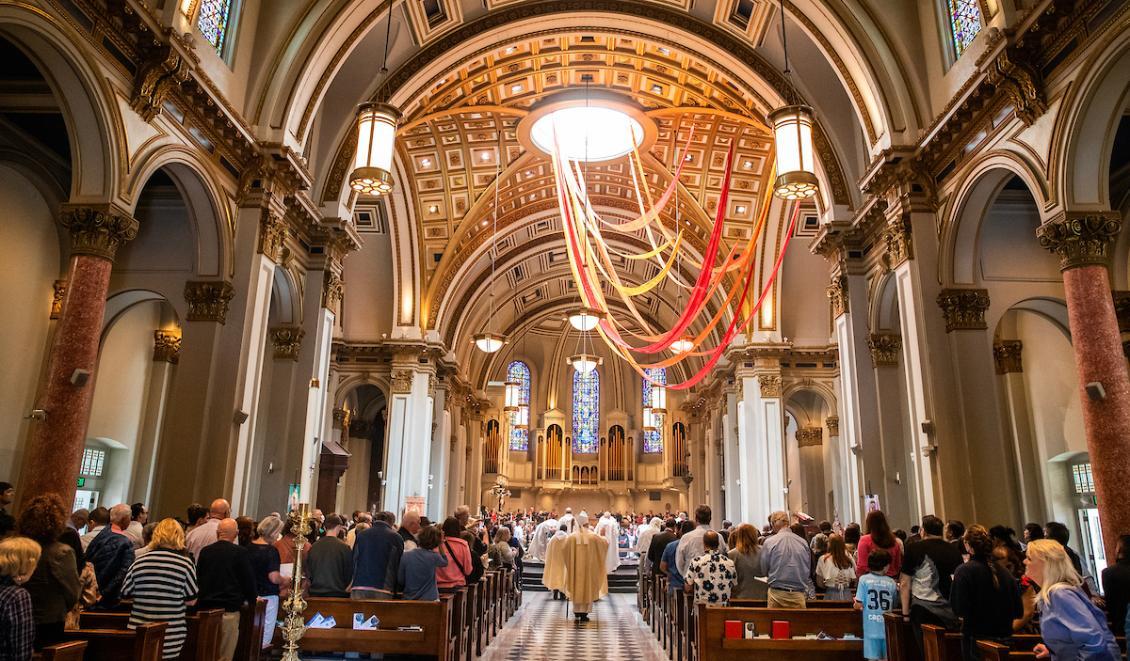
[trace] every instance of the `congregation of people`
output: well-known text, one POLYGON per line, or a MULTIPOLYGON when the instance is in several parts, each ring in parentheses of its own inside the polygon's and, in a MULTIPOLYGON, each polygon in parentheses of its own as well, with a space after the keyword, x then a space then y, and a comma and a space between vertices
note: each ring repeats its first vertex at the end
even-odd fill
MULTIPOLYGON (((169 517, 152 522, 145 504, 122 504, 68 513, 62 499, 53 494, 32 497, 17 515, 8 510, 14 501, 14 486, 0 482, 0 661, 27 661, 35 651, 64 640, 66 630, 78 629, 80 612, 128 609, 130 630, 149 622, 167 622, 162 658, 177 658, 185 644, 189 609, 219 609, 223 611, 219 660, 234 659, 242 609, 261 598, 267 602, 262 648, 271 648, 281 604, 292 588, 296 554, 294 520, 272 513, 258 521, 246 516, 233 517, 229 502, 218 498, 206 508, 196 503, 188 507, 185 518, 169 517)), ((484 521, 463 505, 438 525, 410 509, 397 518, 392 512, 353 512, 351 517, 314 510, 302 554, 303 596, 437 601, 441 594, 479 581, 488 566, 519 571, 524 551, 509 522, 484 521)))

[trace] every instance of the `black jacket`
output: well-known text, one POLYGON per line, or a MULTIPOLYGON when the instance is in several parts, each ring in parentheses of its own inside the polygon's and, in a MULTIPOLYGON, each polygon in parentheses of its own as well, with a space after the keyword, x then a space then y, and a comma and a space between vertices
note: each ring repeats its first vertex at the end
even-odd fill
POLYGON ((238 611, 244 603, 254 604, 258 597, 254 576, 250 562, 249 554, 246 549, 226 540, 219 540, 202 549, 197 563, 198 599, 198 607, 202 609, 213 608, 221 608, 228 612, 238 611))

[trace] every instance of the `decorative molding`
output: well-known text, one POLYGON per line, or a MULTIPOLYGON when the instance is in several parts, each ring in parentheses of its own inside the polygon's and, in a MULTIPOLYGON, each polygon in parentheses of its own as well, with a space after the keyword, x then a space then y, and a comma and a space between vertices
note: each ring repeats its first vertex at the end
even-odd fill
POLYGON ((830 438, 837 437, 839 436, 839 417, 834 415, 826 418, 825 423, 830 438))
POLYGON ((191 76, 193 65, 198 64, 198 58, 193 50, 194 42, 190 33, 179 37, 170 30, 166 30, 167 43, 153 42, 147 47, 142 45, 130 106, 146 122, 150 122, 160 114, 165 103, 169 96, 177 91, 191 76))
POLYGON ((79 206, 65 205, 60 210, 59 223, 71 233, 71 255, 89 255, 102 258, 113 262, 117 251, 121 245, 137 236, 139 225, 138 221, 112 205, 96 206, 79 206))
POLYGON ((397 369, 392 371, 390 382, 390 389, 392 394, 409 394, 411 390, 414 373, 410 370, 404 369, 397 369))
POLYGON ((305 332, 301 327, 293 325, 273 327, 269 331, 273 349, 273 357, 277 360, 289 360, 298 361, 301 349, 301 345, 305 332))
POLYGON ((289 232, 287 225, 284 219, 269 209, 263 209, 261 213, 258 252, 264 255, 277 264, 283 263, 289 255, 289 251, 286 247, 286 242, 289 232))
POLYGON ((826 289, 827 296, 830 301, 831 305, 833 319, 837 318, 849 312, 848 285, 848 277, 841 272, 836 272, 832 276, 829 284, 826 289))
POLYGON ((985 314, 990 304, 989 294, 986 289, 963 288, 965 289, 944 289, 940 291, 936 299, 945 319, 947 333, 957 330, 983 330, 987 329, 985 314))
POLYGON ((987 81, 992 85, 1004 91, 1013 105, 1017 117, 1026 126, 1030 126, 1047 111, 1048 106, 1044 88, 1043 75, 1019 49, 1007 48, 992 62, 987 74, 987 81))
POLYGON ((56 320, 60 318, 67 287, 67 280, 56 280, 53 284, 53 296, 49 319, 56 320))
POLYGON ((1022 342, 1018 340, 1001 340, 993 344, 993 354, 995 363, 996 373, 999 375, 1022 372, 1022 342))
POLYGON ((823 443, 823 427, 807 427, 796 430, 795 437, 799 448, 821 446, 823 443))
POLYGON ((758 378, 760 389, 761 398, 780 398, 782 395, 782 385, 780 375, 772 374, 759 374, 758 378))
POLYGON ((230 303, 234 296, 234 288, 230 282, 222 280, 216 281, 186 281, 184 296, 188 304, 187 321, 209 321, 224 324, 230 303))
POLYGON ((174 365, 179 363, 179 354, 181 346, 181 335, 179 331, 171 330, 156 330, 154 333, 154 339, 153 362, 166 362, 174 365))
POLYGON ((900 213, 888 221, 883 233, 883 241, 885 245, 885 253, 888 267, 893 269, 913 258, 912 235, 909 220, 906 215, 900 213))
POLYGON ((332 311, 337 312, 344 295, 344 284, 341 276, 332 270, 324 271, 322 294, 322 307, 332 311))
POLYGON ((348 427, 351 415, 348 409, 334 408, 332 412, 332 425, 333 429, 342 430, 348 427))
POLYGON ((874 367, 897 366, 902 346, 900 335, 891 333, 872 333, 868 339, 868 345, 874 367))
POLYGON ((1059 256, 1061 261, 1061 271, 1092 265, 1109 266, 1109 247, 1117 238, 1122 226, 1122 219, 1118 212, 1063 212, 1056 217, 1044 223, 1037 228, 1036 235, 1040 245, 1059 256))

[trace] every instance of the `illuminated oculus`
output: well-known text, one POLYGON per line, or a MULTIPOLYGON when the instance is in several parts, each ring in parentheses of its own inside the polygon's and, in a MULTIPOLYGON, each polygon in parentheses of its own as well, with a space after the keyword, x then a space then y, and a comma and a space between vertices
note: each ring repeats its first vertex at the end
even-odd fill
POLYGON ((643 127, 638 121, 622 111, 611 108, 598 106, 576 106, 557 109, 537 119, 531 127, 530 138, 538 148, 547 153, 552 153, 555 136, 564 158, 575 161, 604 161, 624 156, 640 145, 644 137, 643 127))

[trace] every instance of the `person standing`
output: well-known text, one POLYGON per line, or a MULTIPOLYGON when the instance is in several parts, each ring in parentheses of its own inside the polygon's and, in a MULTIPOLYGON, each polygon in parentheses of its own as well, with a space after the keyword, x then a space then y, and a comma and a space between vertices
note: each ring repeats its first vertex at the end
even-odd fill
POLYGON ((223 499, 217 499, 212 502, 206 519, 200 522, 186 534, 186 548, 195 561, 199 562, 200 552, 207 546, 217 541, 217 529, 220 522, 229 518, 231 513, 230 503, 223 499))
POLYGON ((958 624, 957 618, 949 602, 953 574, 963 561, 960 552, 943 539, 944 522, 936 516, 928 515, 923 518, 919 541, 908 544, 899 579, 900 604, 904 619, 910 622, 919 650, 923 649, 921 624, 931 624, 950 629, 956 628, 958 624))
POLYGON ((950 603, 956 616, 962 619, 962 650, 965 661, 979 661, 976 640, 1006 641, 1011 637, 1013 630, 1013 620, 1022 617, 1023 611, 1019 588, 1013 576, 993 561, 993 542, 986 528, 979 525, 972 525, 964 532, 963 541, 970 560, 956 568, 953 577, 950 596, 950 603))
POLYGON ((100 506, 90 512, 87 532, 80 536, 80 540, 83 551, 86 551, 93 540, 109 523, 109 510, 105 507, 100 506))
POLYGON ((1122 535, 1119 539, 1117 547, 1115 563, 1103 570, 1102 579, 1107 607, 1112 623, 1112 628, 1115 635, 1125 635, 1126 630, 1130 629, 1127 625, 1130 621, 1130 610, 1127 605, 1130 601, 1130 535, 1122 535))
POLYGON ((1081 587, 1083 581, 1073 566, 1065 546, 1053 539, 1032 541, 1027 548, 1026 575, 1042 587, 1037 598, 1039 611, 1042 642, 1032 649, 1038 658, 1069 659, 1085 659, 1089 661, 1119 661, 1122 657, 1118 644, 1107 625, 1106 616, 1090 600, 1081 587))
POLYGON ((261 520, 256 529, 256 534, 249 545, 245 547, 248 553, 249 562, 253 573, 258 596, 266 600, 263 639, 260 647, 270 646, 277 619, 281 587, 285 580, 281 574, 281 563, 278 551, 274 544, 280 536, 283 524, 279 516, 269 515, 261 520))
POLYGON ((403 554, 398 570, 398 584, 401 588, 402 598, 408 600, 437 601, 439 597, 436 570, 448 566, 449 559, 437 551, 442 541, 442 533, 435 526, 426 526, 419 530, 417 546, 403 554))
POLYGON ((783 511, 776 511, 769 516, 769 523, 774 533, 763 545, 761 553, 761 573, 768 577, 768 608, 805 609, 807 596, 811 589, 809 579, 811 564, 811 551, 807 541, 790 530, 788 513, 783 511))
POLYGON ((606 553, 606 571, 610 573, 614 572, 620 563, 619 554, 619 545, 620 523, 607 511, 599 518, 595 531, 595 533, 605 538, 608 542, 608 549, 606 553))
POLYGON ((755 527, 749 524, 741 524, 730 533, 731 548, 728 553, 728 557, 734 562, 736 575, 736 583, 731 596, 732 599, 767 599, 768 584, 758 577, 761 571, 760 554, 761 550, 758 541, 760 534, 755 527))
POLYGON ((488 548, 488 556, 490 564, 492 568, 500 568, 514 570, 516 553, 509 543, 511 536, 510 529, 504 526, 499 526, 495 532, 494 543, 488 548))
POLYGON ((447 566, 436 569, 437 586, 441 591, 448 590, 455 590, 466 585, 468 576, 472 573, 471 553, 467 542, 460 537, 461 527, 456 517, 448 517, 443 523, 442 529, 443 535, 442 552, 449 560, 447 566))
POLYGON ((863 612, 864 657, 870 661, 886 660, 887 656, 887 648, 884 615, 893 608, 898 596, 898 589, 896 583, 888 574, 888 568, 892 558, 886 550, 878 548, 871 551, 867 560, 869 573, 859 578, 854 607, 863 612))
POLYGON ((62 499, 54 493, 35 497, 29 502, 21 513, 18 524, 20 534, 38 543, 42 550, 34 572, 23 586, 31 596, 35 623, 35 648, 39 648, 62 641, 66 616, 78 601, 80 594, 80 583, 73 549, 57 540, 65 527, 66 515, 62 499))
POLYGON ((692 595, 695 604, 727 605, 736 581, 735 563, 724 553, 719 550, 720 536, 716 531, 708 531, 703 537, 705 552, 690 562, 683 589, 692 595))
POLYGON ((187 636, 186 608, 195 601, 197 592, 196 569, 185 550, 185 534, 176 519, 165 518, 154 529, 148 552, 132 564, 126 574, 120 596, 133 599, 128 629, 136 629, 139 625, 155 622, 168 623, 164 638, 162 654, 164 659, 174 659, 179 656, 187 636))
POLYGON ((124 532, 131 540, 134 544, 135 550, 139 548, 145 544, 143 535, 143 531, 148 521, 148 508, 142 503, 138 502, 131 505, 131 520, 124 532))
POLYGON ((418 543, 417 536, 421 529, 421 516, 419 512, 413 509, 405 511, 402 517, 400 525, 397 531, 404 543, 404 551, 406 552, 416 548, 418 543))
POLYGON ((660 565, 662 561, 664 551, 669 543, 678 539, 678 532, 679 524, 675 518, 671 517, 665 521, 663 530, 653 536, 651 543, 648 549, 646 561, 651 565, 651 573, 654 574, 660 573, 660 565))
POLYGON ((392 526, 394 515, 387 511, 377 513, 372 527, 357 535, 353 555, 353 583, 350 597, 356 600, 392 598, 398 574, 398 567, 404 552, 404 541, 392 526))
POLYGON ((16 528, 16 520, 9 510, 12 506, 15 496, 15 492, 14 485, 8 482, 0 481, 0 539, 1 539, 14 533, 16 528))
MULTIPOLYGON (((546 571, 560 572, 562 579, 562 591, 571 602, 575 618, 579 622, 587 622, 592 603, 607 594, 608 587, 605 563, 607 554, 608 540, 588 530, 588 515, 583 511, 575 517, 575 531, 566 538, 555 543, 554 553, 550 559, 554 565, 552 571, 547 563, 546 571)), ((563 528, 568 524, 562 522, 563 528)))
POLYGON ((879 510, 873 510, 867 514, 865 521, 866 533, 859 541, 856 560, 856 574, 860 577, 869 572, 868 567, 868 559, 871 551, 878 548, 885 550, 891 555, 891 561, 887 571, 889 576, 896 578, 901 570, 902 558, 902 542, 896 538, 892 532, 885 514, 879 510))
POLYGON ((846 601, 852 599, 852 587, 856 583, 855 566, 847 551, 842 536, 835 533, 829 533, 826 538, 827 552, 819 558, 815 572, 815 578, 816 586, 824 590, 824 600, 846 601))
POLYGON ((232 661, 238 641, 240 610, 245 603, 254 604, 258 596, 247 550, 237 545, 238 526, 234 519, 228 518, 217 522, 216 527, 217 541, 202 547, 197 562, 197 574, 199 589, 199 608, 204 609, 212 608, 224 610, 222 625, 222 633, 219 657, 220 661, 232 661))
POLYGON ((317 597, 337 597, 342 598, 350 596, 350 586, 353 574, 353 565, 352 550, 346 542, 341 539, 344 529, 344 522, 339 515, 330 513, 324 520, 324 534, 310 548, 305 560, 305 567, 309 584, 309 595, 317 597))
MULTIPOLYGON (((680 573, 685 576, 691 560, 703 554, 705 550, 702 539, 706 532, 711 531, 710 525, 712 517, 711 508, 706 504, 696 507, 695 516, 696 529, 682 536, 676 554, 676 563, 680 573)), ((720 551, 725 554, 729 549, 725 542, 720 540, 720 551)))
POLYGON ((110 509, 110 525, 106 526, 91 542, 86 551, 86 559, 93 564, 101 597, 95 607, 103 609, 113 608, 118 602, 120 590, 127 571, 135 559, 135 550, 132 540, 125 532, 131 522, 131 507, 125 504, 117 504, 110 509))
POLYGON ((40 544, 28 538, 11 536, 0 540, 0 660, 25 661, 32 658, 35 636, 35 621, 31 596, 22 586, 30 579, 37 566, 41 553, 40 544))

